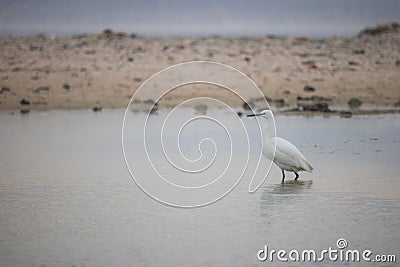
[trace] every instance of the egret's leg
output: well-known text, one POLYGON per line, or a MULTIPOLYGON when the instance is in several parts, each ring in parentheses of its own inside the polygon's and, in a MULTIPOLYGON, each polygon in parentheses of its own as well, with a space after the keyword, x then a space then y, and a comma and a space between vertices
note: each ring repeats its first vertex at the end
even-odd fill
POLYGON ((282 171, 282 185, 284 183, 285 175, 283 168, 282 171))
POLYGON ((295 174, 296 175, 295 180, 298 180, 299 176, 299 175, 296 171, 295 174))

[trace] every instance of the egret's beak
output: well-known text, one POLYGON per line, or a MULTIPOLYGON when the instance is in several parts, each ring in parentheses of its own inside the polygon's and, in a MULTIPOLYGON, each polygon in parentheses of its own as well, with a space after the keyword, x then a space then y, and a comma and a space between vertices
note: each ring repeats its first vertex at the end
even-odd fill
POLYGON ((246 116, 248 117, 253 117, 263 115, 261 113, 259 114, 252 114, 246 116))

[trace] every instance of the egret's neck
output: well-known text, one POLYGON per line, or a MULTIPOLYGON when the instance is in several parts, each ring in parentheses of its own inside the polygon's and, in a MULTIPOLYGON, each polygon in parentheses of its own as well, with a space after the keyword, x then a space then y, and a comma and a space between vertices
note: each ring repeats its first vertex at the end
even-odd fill
POLYGON ((265 125, 264 124, 263 130, 262 132, 264 141, 267 141, 275 136, 274 125, 268 121, 265 125))

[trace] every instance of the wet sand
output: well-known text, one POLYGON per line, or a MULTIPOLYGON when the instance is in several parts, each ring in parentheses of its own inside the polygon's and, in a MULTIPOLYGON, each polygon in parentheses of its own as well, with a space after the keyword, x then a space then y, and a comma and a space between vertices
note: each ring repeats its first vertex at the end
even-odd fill
MULTIPOLYGON (((349 102, 352 98, 353 113, 400 112, 400 32, 398 28, 391 31, 377 34, 366 34, 355 37, 341 37, 319 38, 266 36, 261 38, 186 37, 164 38, 137 37, 124 34, 109 33, 93 34, 68 37, 48 38, 43 36, 25 37, 0 37, 0 109, 21 110, 37 110, 91 108, 123 108, 127 106, 131 97, 140 85, 153 74, 171 65, 194 60, 208 60, 231 65, 252 78, 261 89, 271 105, 280 110, 322 112, 326 109, 333 110, 350 110, 349 102)), ((189 88, 184 92, 177 95, 166 96, 163 102, 166 106, 174 106, 183 99, 193 96, 200 91, 195 88, 189 88)), ((233 106, 241 107, 243 103, 236 101, 230 96, 222 95, 216 90, 204 88, 201 92, 206 92, 207 96, 215 97, 233 106)))

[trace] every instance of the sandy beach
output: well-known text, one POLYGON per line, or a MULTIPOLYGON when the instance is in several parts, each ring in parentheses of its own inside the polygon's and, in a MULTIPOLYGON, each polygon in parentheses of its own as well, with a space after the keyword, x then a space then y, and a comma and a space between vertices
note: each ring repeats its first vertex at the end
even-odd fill
MULTIPOLYGON (((163 38, 145 37, 107 31, 102 33, 65 37, 49 38, 44 36, 22 37, 0 36, 0 109, 15 110, 37 110, 89 108, 125 108, 138 87, 150 76, 166 67, 179 63, 196 60, 207 60, 227 64, 243 72, 256 82, 272 106, 285 111, 299 111, 352 110, 356 112, 400 112, 400 31, 398 25, 390 26, 388 30, 375 32, 366 30, 362 34, 352 37, 340 37, 318 38, 269 36, 258 38, 194 37, 168 37, 163 38)), ((219 95, 218 90, 198 90, 190 87, 184 95, 180 94, 165 97, 162 101, 163 105, 174 106, 184 99, 205 92, 207 96, 216 97, 234 106, 240 107, 244 104, 225 95, 219 95)))

